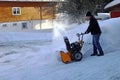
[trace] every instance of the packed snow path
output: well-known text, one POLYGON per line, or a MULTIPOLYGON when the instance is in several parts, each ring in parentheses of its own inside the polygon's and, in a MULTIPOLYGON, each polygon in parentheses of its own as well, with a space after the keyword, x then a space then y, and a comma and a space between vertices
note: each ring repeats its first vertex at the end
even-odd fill
MULTIPOLYGON (((81 62, 75 62, 67 64, 62 63, 60 60, 59 52, 58 51, 63 48, 64 48, 64 45, 60 45, 65 43, 58 39, 59 38, 54 42, 48 42, 44 44, 40 44, 42 43, 38 41, 28 42, 21 41, 23 42, 19 42, 7 43, 1 43, 0 50, 0 80, 120 80, 120 54, 120 39, 119 35, 120 25, 120 18, 115 18, 117 19, 111 19, 106 21, 100 22, 101 27, 102 25, 102 30, 104 35, 101 36, 101 43, 105 53, 105 55, 100 57, 96 56, 92 57, 90 55, 92 52, 92 50, 91 40, 89 36, 86 36, 84 40, 86 42, 84 46, 83 45, 83 50, 82 50, 84 57, 81 62), (57 42, 56 42, 57 40, 59 41, 57 42)), ((79 28, 82 28, 77 26, 77 28, 73 28, 73 29, 68 31, 68 35, 70 32, 71 34, 67 36, 69 36, 72 42, 73 41, 77 39, 72 37, 76 32, 80 32, 79 28)), ((82 26, 87 26, 87 24, 82 24, 84 25, 79 25, 82 26)), ((81 29, 82 31, 83 33, 84 29, 81 29)))
MULTIPOLYGON (((63 64, 62 62, 54 63, 49 63, 47 60, 47 63, 44 63, 45 60, 41 61, 40 62, 42 56, 38 56, 39 48, 39 47, 35 46, 26 47, 28 46, 21 48, 17 53, 17 50, 10 51, 10 53, 4 53, 5 56, 1 56, 0 67, 1 68, 0 72, 1 72, 0 76, 0 80, 82 80, 80 79, 85 80, 120 80, 120 60, 119 55, 120 57, 120 48, 116 48, 119 49, 111 52, 108 52, 105 56, 99 57, 95 56, 95 57, 88 56, 89 50, 84 56, 83 60, 79 62, 76 62, 68 64, 63 64), (2 59, 4 59, 7 61, 2 61, 2 59), (43 64, 41 63, 42 61, 43 63, 43 64)), ((48 57, 46 56, 48 58, 52 57, 48 55, 48 57)), ((13 47, 16 48, 18 47, 13 47)), ((56 60, 55 62, 57 62, 56 60)))

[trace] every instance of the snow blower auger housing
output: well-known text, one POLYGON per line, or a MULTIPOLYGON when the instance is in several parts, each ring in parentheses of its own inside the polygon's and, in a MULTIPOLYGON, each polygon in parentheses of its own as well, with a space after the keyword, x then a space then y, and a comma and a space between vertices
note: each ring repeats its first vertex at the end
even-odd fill
POLYGON ((71 43, 69 41, 68 37, 64 37, 64 41, 66 46, 67 52, 61 51, 60 50, 61 60, 62 58, 63 63, 68 63, 72 61, 81 61, 83 56, 81 52, 82 47, 84 42, 83 39, 83 34, 81 34, 77 33, 78 41, 71 43))

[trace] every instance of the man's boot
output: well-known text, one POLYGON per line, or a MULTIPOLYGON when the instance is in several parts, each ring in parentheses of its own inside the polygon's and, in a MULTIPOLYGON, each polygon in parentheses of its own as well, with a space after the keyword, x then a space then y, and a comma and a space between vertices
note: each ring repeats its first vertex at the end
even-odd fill
POLYGON ((101 50, 100 54, 96 55, 99 56, 104 56, 103 50, 102 52, 101 50))
POLYGON ((90 55, 92 56, 97 56, 98 54, 96 47, 94 45, 93 54, 90 55))
POLYGON ((98 54, 97 53, 93 53, 93 54, 90 55, 92 56, 97 56, 98 54))

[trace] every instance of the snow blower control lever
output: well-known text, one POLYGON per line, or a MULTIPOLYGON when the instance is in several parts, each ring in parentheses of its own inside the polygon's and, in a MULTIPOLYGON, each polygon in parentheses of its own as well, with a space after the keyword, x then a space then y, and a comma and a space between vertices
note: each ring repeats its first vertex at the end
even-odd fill
POLYGON ((81 44, 82 47, 84 42, 83 39, 84 34, 82 32, 81 34, 77 33, 76 35, 77 35, 79 43, 81 44))
POLYGON ((84 42, 83 39, 83 34, 76 33, 78 34, 76 34, 78 38, 78 41, 71 43, 69 41, 68 37, 64 37, 64 41, 66 46, 66 48, 68 52, 60 51, 61 58, 63 62, 63 63, 67 63, 73 61, 78 61, 82 60, 83 54, 82 56, 81 50, 84 42))

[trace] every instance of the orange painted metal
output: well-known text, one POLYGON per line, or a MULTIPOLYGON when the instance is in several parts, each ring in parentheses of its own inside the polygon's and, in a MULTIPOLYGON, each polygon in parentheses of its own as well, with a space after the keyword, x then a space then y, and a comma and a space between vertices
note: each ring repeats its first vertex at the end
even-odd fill
POLYGON ((68 52, 66 53, 62 51, 60 51, 61 58, 63 62, 63 63, 67 63, 71 62, 71 54, 68 52))

